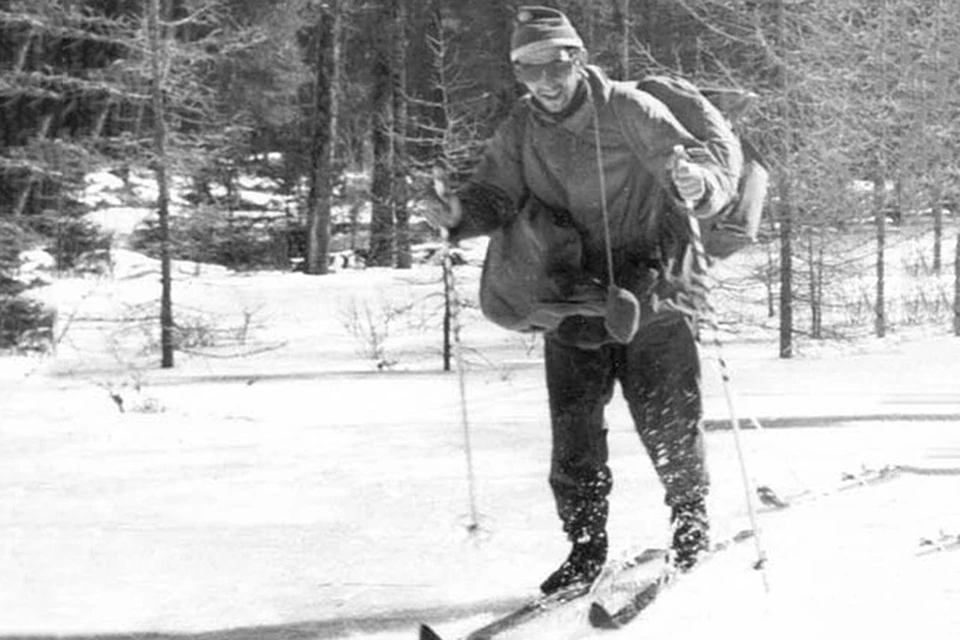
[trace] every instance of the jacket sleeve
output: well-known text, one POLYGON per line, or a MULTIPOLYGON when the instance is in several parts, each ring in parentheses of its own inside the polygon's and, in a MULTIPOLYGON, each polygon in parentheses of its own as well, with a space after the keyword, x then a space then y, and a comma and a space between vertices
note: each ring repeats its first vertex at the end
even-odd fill
POLYGON ((519 207, 526 197, 527 189, 523 179, 521 150, 526 112, 518 107, 510 115, 497 129, 492 138, 487 141, 479 162, 468 181, 458 192, 463 215, 459 224, 450 230, 450 239, 454 242, 489 233, 501 227, 514 218, 519 207))
POLYGON ((736 196, 743 165, 741 145, 727 120, 690 82, 668 78, 653 78, 641 82, 638 87, 630 87, 614 93, 611 98, 625 136, 640 160, 655 177, 669 195, 675 207, 682 210, 685 205, 679 198, 670 176, 670 164, 674 148, 678 145, 684 147, 693 162, 706 170, 706 193, 698 203, 694 203, 693 214, 699 218, 711 217, 722 211, 736 196))

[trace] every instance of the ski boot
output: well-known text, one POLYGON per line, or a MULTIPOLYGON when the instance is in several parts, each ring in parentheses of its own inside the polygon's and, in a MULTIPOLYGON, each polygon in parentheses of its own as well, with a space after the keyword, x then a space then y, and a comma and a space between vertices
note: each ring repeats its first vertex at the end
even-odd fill
POLYGON ((541 592, 545 595, 550 595, 571 586, 578 585, 589 586, 597 579, 605 563, 608 549, 608 540, 605 532, 600 532, 575 541, 568 557, 540 586, 541 592))
POLYGON ((674 557, 674 566, 681 571, 688 571, 696 565, 701 555, 709 550, 709 524, 707 516, 705 501, 700 498, 693 501, 677 505, 672 508, 671 522, 673 529, 672 549, 674 557))

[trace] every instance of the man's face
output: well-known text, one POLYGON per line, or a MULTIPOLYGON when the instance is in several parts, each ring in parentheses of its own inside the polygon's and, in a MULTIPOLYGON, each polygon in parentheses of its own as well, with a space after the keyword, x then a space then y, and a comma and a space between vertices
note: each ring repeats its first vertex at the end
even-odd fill
POLYGON ((557 47, 532 56, 523 58, 514 63, 514 70, 517 80, 525 85, 547 112, 560 113, 568 106, 575 95, 579 80, 582 57, 566 48, 557 47))

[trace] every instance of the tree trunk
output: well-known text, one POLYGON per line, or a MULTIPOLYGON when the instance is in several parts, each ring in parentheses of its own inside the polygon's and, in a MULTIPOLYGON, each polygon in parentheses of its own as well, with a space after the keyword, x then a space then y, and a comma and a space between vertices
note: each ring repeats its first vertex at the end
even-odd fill
POLYGON ((497 93, 497 99, 492 115, 491 122, 495 123, 499 122, 506 117, 514 106, 516 100, 519 95, 518 90, 519 85, 515 79, 513 67, 509 57, 510 49, 510 41, 515 14, 515 6, 519 2, 508 0, 494 0, 490 10, 494 12, 495 24, 500 26, 493 31, 489 49, 492 53, 494 62, 497 66, 499 80, 496 84, 501 88, 497 93))
MULTIPOLYGON (((885 264, 886 220, 885 206, 886 202, 885 186, 887 169, 891 164, 887 162, 888 156, 888 134, 886 122, 881 118, 879 125, 880 130, 875 174, 873 179, 874 187, 874 210, 876 229, 877 255, 876 260, 875 329, 875 336, 882 338, 886 333, 885 300, 885 264)), ((887 83, 887 16, 888 9, 887 0, 882 0, 880 9, 881 29, 879 40, 879 64, 881 77, 887 83)))
POLYGON ((615 73, 616 79, 623 80, 630 79, 630 0, 613 0, 613 17, 614 27, 618 40, 618 63, 615 73))
MULTIPOLYGON (((932 167, 932 208, 934 229, 933 272, 939 275, 942 270, 943 219, 943 186, 941 182, 943 174, 942 161, 944 157, 943 151, 943 141, 936 136, 933 141, 934 149, 932 167)), ((941 48, 944 40, 942 33, 944 17, 942 0, 937 0, 935 6, 933 47, 934 65, 933 77, 936 87, 933 101, 934 118, 938 118, 947 110, 943 109, 948 103, 949 84, 944 73, 945 69, 941 59, 941 48)), ((923 109, 925 130, 930 118, 926 117, 930 104, 925 99, 923 109)))
POLYGON ((407 160, 408 114, 406 95, 406 66, 408 44, 405 26, 407 21, 406 0, 395 0, 394 6, 393 25, 392 90, 394 121, 393 139, 394 149, 392 196, 396 229, 396 267, 402 269, 408 269, 412 267, 411 238, 409 222, 407 178, 408 164, 407 160))
POLYGON ((875 336, 883 338, 886 333, 885 300, 885 245, 886 241, 885 182, 881 174, 874 178, 874 211, 876 218, 876 239, 877 243, 876 276, 875 325, 875 336))
POLYGON ((320 275, 328 273, 332 194, 334 177, 335 137, 337 125, 338 108, 336 94, 338 79, 341 12, 337 2, 333 0, 322 12, 316 27, 315 93, 314 128, 311 149, 311 182, 308 198, 308 245, 306 273, 320 275))
POLYGON ((780 199, 779 208, 780 234, 780 258, 781 266, 780 289, 780 313, 779 354, 780 358, 791 358, 793 354, 793 251, 792 243, 793 228, 793 220, 792 207, 789 200, 790 194, 786 176, 780 176, 780 199))
POLYGON ((958 231, 956 239, 954 258, 954 303, 953 326, 954 335, 960 336, 960 231, 958 231))
POLYGON ((586 49, 589 51, 595 50, 597 24, 596 13, 590 6, 584 9, 579 31, 584 41, 586 49))
MULTIPOLYGON (((790 89, 786 64, 781 62, 778 70, 784 105, 782 112, 783 123, 782 158, 781 173, 779 179, 779 227, 781 274, 780 281, 780 316, 779 339, 779 357, 785 359, 793 357, 793 249, 792 245, 793 227, 793 210, 789 182, 790 158, 793 140, 789 106, 791 102, 790 89)), ((784 61, 787 56, 785 29, 785 11, 784 0, 778 0, 776 17, 777 43, 784 61)))
POLYGON ((812 339, 816 339, 816 314, 815 275, 814 252, 812 235, 812 231, 808 230, 807 235, 807 257, 807 287, 808 303, 810 315, 810 335, 812 339))
POLYGON ((452 339, 454 304, 453 276, 452 269, 452 261, 444 258, 442 266, 444 293, 443 328, 443 338, 442 351, 443 371, 447 372, 451 371, 451 365, 453 353, 452 339))
POLYGON ((815 235, 812 231, 809 235, 808 254, 808 274, 809 280, 808 285, 811 320, 811 338, 817 340, 822 339, 822 308, 821 285, 823 269, 823 255, 822 246, 816 246, 819 242, 815 239, 815 235))
MULTIPOLYGON (((373 118, 372 128, 373 172, 371 184, 372 210, 369 252, 367 263, 371 266, 389 266, 393 265, 394 247, 394 212, 393 208, 394 144, 392 134, 394 127, 393 76, 391 63, 392 45, 386 36, 377 42, 372 67, 372 96, 373 118)), ((390 8, 396 0, 381 0, 380 10, 385 18, 380 24, 390 24, 390 8)))
POLYGON ((158 189, 158 211, 160 239, 161 283, 160 318, 161 354, 161 368, 170 368, 174 367, 174 345, 173 336, 174 326, 172 304, 172 284, 169 225, 169 186, 167 173, 166 140, 167 136, 165 107, 163 93, 162 56, 160 26, 160 0, 150 0, 147 14, 151 76, 151 100, 153 111, 153 136, 154 168, 158 189))
MULTIPOLYGON (((431 54, 432 82, 431 93, 434 97, 433 113, 431 124, 434 128, 432 133, 427 136, 430 140, 429 147, 432 153, 431 161, 434 167, 441 168, 447 177, 454 165, 451 133, 453 129, 450 97, 447 79, 448 62, 447 57, 446 34, 441 11, 435 5, 432 26, 430 53, 431 54)), ((443 297, 442 338, 442 358, 444 371, 450 371, 453 354, 453 336, 455 305, 456 304, 452 268, 452 262, 447 253, 442 262, 443 297)))
POLYGON ((823 338, 823 317, 824 297, 823 293, 825 265, 824 258, 824 249, 822 241, 818 249, 816 291, 816 295, 818 302, 817 308, 818 310, 816 324, 818 331, 818 338, 823 338))
POLYGON ((767 265, 764 275, 764 284, 767 294, 767 318, 773 318, 776 316, 775 293, 775 280, 776 268, 774 258, 774 253, 772 249, 772 243, 768 243, 766 252, 767 258, 767 265))
POLYGON ((943 219, 943 214, 941 188, 937 181, 939 177, 934 177, 935 184, 932 190, 932 205, 934 245, 933 248, 933 272, 938 275, 942 272, 943 219))
MULTIPOLYGON (((30 206, 30 201, 36 185, 35 171, 29 169, 23 179, 14 201, 12 214, 15 219, 27 213, 30 206)), ((38 140, 46 139, 50 134, 50 130, 53 119, 53 113, 48 113, 41 118, 36 135, 38 140)))

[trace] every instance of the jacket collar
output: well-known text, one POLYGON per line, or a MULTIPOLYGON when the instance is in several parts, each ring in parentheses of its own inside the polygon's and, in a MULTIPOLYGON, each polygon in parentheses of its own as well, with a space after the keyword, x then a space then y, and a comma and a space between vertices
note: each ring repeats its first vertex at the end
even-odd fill
POLYGON ((583 70, 583 82, 587 90, 587 96, 573 112, 561 118, 542 109, 529 93, 522 98, 527 104, 531 119, 546 127, 557 126, 576 134, 582 133, 592 125, 594 104, 600 110, 609 100, 612 88, 611 82, 600 68, 588 64, 583 70))

